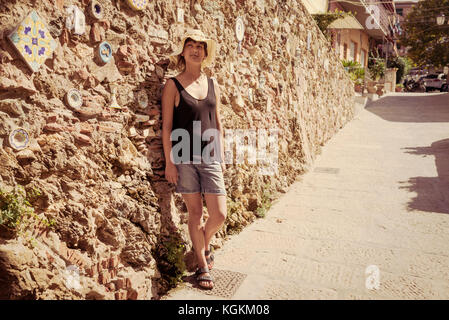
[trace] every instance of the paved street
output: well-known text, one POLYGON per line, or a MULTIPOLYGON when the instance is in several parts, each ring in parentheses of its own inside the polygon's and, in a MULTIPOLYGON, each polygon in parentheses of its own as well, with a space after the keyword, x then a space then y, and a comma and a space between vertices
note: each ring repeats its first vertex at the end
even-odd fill
POLYGON ((264 219, 260 219, 226 242, 223 247, 215 252, 216 291, 204 292, 192 288, 188 281, 169 293, 167 299, 219 299, 223 298, 242 299, 449 299, 449 93, 396 93, 374 102, 364 109, 334 137, 326 144, 310 170, 277 201, 264 219))

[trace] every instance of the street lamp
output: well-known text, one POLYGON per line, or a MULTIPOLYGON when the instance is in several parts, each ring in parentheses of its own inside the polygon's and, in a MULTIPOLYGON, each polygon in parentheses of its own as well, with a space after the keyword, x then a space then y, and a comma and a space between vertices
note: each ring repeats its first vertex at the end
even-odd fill
POLYGON ((445 16, 442 12, 438 17, 437 15, 436 21, 438 25, 443 25, 445 21, 445 16))

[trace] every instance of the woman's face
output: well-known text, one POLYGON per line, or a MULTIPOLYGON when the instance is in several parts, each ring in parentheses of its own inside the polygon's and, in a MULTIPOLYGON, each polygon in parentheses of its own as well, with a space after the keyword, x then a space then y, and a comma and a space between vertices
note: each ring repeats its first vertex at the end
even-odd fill
POLYGON ((182 54, 183 55, 187 65, 187 63, 201 64, 206 56, 205 46, 205 42, 199 42, 189 39, 191 40, 186 40, 184 47, 184 49, 182 54))

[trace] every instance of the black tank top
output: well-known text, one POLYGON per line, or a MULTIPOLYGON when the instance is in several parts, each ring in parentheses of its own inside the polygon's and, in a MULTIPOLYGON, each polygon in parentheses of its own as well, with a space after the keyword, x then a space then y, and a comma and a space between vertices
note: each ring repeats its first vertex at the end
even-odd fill
MULTIPOLYGON (((179 129, 184 129, 188 132, 190 139, 190 150, 189 161, 197 160, 201 160, 201 156, 204 148, 214 139, 213 137, 208 141, 202 141, 203 132, 209 129, 217 129, 216 118, 216 99, 213 80, 207 77, 208 87, 208 92, 206 98, 202 99, 196 99, 188 93, 176 78, 171 78, 175 83, 180 95, 179 105, 174 107, 173 122, 172 130, 179 129), (199 130, 194 133, 193 127, 194 121, 200 121, 201 127, 201 136, 198 136, 199 130), (194 138, 201 140, 201 150, 194 150, 193 147, 194 138)), ((172 146, 176 145, 181 139, 180 137, 179 140, 172 141, 172 146)), ((182 156, 182 151, 177 155, 182 156)), ((210 156, 214 156, 213 151, 210 156)))

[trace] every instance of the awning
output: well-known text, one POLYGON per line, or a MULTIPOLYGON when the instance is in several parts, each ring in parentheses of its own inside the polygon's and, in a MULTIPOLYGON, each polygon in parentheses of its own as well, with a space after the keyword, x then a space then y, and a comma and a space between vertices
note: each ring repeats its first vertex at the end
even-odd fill
POLYGON ((361 30, 365 29, 363 27, 355 17, 351 16, 347 16, 345 17, 337 20, 332 23, 328 26, 328 29, 357 29, 361 30))

